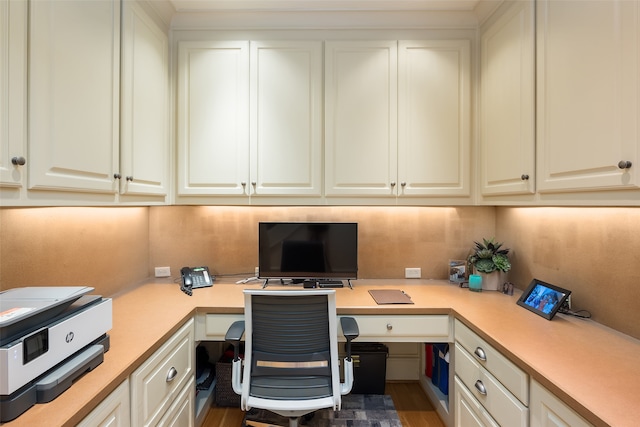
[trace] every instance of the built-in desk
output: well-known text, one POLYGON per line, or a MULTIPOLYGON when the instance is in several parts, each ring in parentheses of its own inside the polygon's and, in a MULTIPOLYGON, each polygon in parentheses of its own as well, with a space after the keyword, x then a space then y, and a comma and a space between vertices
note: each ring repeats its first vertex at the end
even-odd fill
MULTIPOLYGON (((529 375, 532 381, 539 383, 561 399, 594 425, 634 426, 640 418, 640 407, 636 404, 640 391, 640 342, 592 322, 559 315, 552 321, 548 321, 516 305, 517 296, 508 296, 495 292, 474 293, 443 281, 409 280, 360 280, 354 282, 354 289, 345 288, 337 289, 338 315, 387 316, 394 320, 405 316, 450 315, 449 327, 455 317, 529 375), (378 306, 368 293, 369 287, 399 288, 410 295, 415 304, 378 306)), ((239 285, 217 282, 213 287, 195 290, 192 297, 183 294, 171 279, 138 286, 113 298, 113 328, 110 333, 111 347, 102 364, 84 377, 51 403, 37 405, 6 426, 75 425, 123 382, 189 319, 196 317, 196 339, 201 339, 206 315, 232 314, 241 315, 243 311, 242 289, 261 287, 257 284, 239 285)), ((406 339, 412 341, 420 330, 418 326, 406 339)), ((377 341, 385 341, 383 330, 377 341)), ((386 336, 390 339, 405 339, 401 337, 386 336)))

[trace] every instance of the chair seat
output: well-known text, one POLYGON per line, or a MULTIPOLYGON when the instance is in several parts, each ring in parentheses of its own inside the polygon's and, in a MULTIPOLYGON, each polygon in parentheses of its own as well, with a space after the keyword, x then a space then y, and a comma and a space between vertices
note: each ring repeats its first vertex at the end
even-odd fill
POLYGON ((331 377, 325 376, 307 376, 303 377, 297 376, 293 377, 281 376, 262 376, 251 378, 250 395, 255 397, 278 400, 302 400, 328 397, 332 396, 331 377))
POLYGON ((304 400, 278 400, 266 399, 249 396, 247 402, 247 409, 255 408, 258 409, 266 409, 270 411, 286 417, 299 416, 321 409, 328 408, 332 408, 337 411, 340 407, 340 403, 335 401, 333 397, 328 397, 316 399, 304 400))

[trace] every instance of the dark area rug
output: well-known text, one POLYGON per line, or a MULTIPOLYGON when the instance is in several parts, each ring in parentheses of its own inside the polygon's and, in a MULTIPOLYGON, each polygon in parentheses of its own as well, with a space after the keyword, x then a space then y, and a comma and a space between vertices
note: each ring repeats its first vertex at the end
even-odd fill
MULTIPOLYGON (((387 395, 350 394, 342 397, 342 408, 339 412, 328 409, 316 411, 311 418, 307 420, 302 416, 298 425, 313 427, 403 427, 394 406, 391 396, 387 395)), ((280 416, 265 410, 257 410, 253 409, 247 413, 245 420, 251 420, 288 427, 289 423, 288 418, 280 416)))

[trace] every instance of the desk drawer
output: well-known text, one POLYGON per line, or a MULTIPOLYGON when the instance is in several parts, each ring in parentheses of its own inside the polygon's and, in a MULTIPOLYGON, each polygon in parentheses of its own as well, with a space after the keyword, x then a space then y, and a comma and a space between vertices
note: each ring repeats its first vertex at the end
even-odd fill
POLYGON ((195 370, 193 364, 195 359, 194 350, 194 320, 190 320, 137 369, 130 376, 131 390, 131 412, 132 426, 155 425, 165 414, 187 382, 193 378, 195 370))
POLYGON ((529 402, 528 381, 528 375, 466 326, 456 319, 455 322, 455 340, 474 358, 477 363, 485 368, 527 407, 529 402))
POLYGON ((398 341, 405 342, 425 342, 429 341, 444 342, 449 341, 450 331, 450 321, 448 315, 356 315, 354 316, 348 316, 355 318, 358 324, 360 335, 357 341, 366 341, 371 340, 375 341, 388 342, 398 341))
POLYGON ((528 408, 525 406, 514 396, 490 373, 476 362, 475 358, 468 353, 459 343, 455 343, 455 373, 460 379, 471 393, 482 405, 496 422, 503 426, 527 426, 528 420, 528 408))

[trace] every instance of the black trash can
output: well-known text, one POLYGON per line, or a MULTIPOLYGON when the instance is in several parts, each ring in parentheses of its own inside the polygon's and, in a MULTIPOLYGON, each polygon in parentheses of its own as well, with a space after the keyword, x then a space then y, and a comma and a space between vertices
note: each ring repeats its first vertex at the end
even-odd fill
POLYGON ((385 394, 386 367, 386 360, 388 356, 388 348, 384 344, 378 343, 354 343, 352 345, 352 354, 354 370, 354 381, 351 393, 356 394, 385 394))

